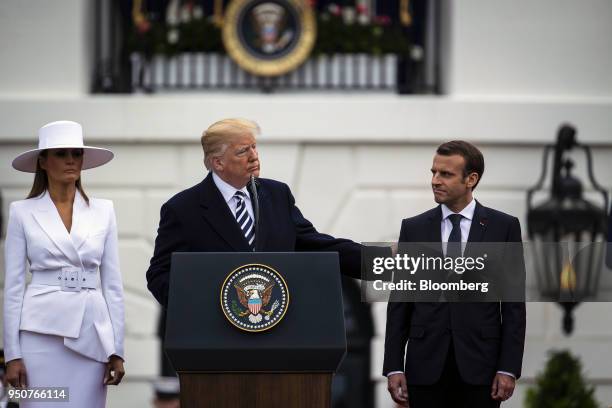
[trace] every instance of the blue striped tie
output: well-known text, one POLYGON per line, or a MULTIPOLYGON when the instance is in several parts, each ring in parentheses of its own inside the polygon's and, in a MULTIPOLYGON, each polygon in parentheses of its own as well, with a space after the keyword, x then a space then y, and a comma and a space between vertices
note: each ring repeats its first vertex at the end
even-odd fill
POLYGON ((246 208, 245 200, 246 194, 241 191, 237 191, 234 196, 237 202, 236 212, 235 216, 238 224, 243 233, 243 234, 251 249, 253 249, 253 244, 255 236, 254 224, 246 208))

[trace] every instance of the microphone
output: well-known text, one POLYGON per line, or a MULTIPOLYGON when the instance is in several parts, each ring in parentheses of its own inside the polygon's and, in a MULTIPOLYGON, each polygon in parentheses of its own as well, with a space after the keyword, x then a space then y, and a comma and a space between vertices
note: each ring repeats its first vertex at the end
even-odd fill
POLYGON ((251 173, 249 186, 252 194, 253 207, 254 217, 255 218, 254 223, 254 229, 255 233, 254 242, 254 247, 253 251, 257 251, 257 244, 259 240, 259 221, 260 217, 259 212, 259 205, 257 187, 258 182, 253 174, 251 173))

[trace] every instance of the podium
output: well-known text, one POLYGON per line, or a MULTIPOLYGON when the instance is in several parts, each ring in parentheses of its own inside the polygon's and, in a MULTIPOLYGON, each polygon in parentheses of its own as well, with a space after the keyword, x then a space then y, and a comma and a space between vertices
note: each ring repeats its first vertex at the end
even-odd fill
POLYGON ((261 252, 237 253, 191 253, 173 253, 172 259, 165 341, 165 351, 179 376, 181 391, 181 407, 252 407, 309 407, 329 407, 331 403, 331 388, 332 376, 346 353, 346 340, 338 257, 337 253, 314 252, 268 253, 261 252), (274 326, 259 332, 247 331, 231 321, 245 320, 239 314, 227 318, 222 308, 228 294, 232 295, 236 285, 225 285, 232 281, 232 273, 250 265, 260 265, 277 271, 286 285, 288 301, 283 315, 274 326))

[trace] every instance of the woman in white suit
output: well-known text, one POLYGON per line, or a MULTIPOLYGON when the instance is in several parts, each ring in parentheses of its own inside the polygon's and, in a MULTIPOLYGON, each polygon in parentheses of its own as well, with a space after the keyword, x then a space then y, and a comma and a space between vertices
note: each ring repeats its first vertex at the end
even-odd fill
MULTIPOLYGON (((49 402, 49 407, 105 407, 106 385, 119 383, 124 375, 123 356, 124 311, 122 282, 119 268, 116 221, 112 201, 88 198, 83 189, 80 179, 81 170, 103 165, 113 158, 113 153, 106 149, 84 146, 81 126, 76 122, 60 121, 47 124, 39 130, 39 148, 21 154, 12 163, 16 170, 35 173, 33 187, 27 199, 11 203, 5 245, 4 342, 8 381, 15 387, 69 387, 69 403, 49 402), (26 287, 26 268, 32 272, 31 283, 26 287)), ((37 407, 48 405, 32 400, 21 400, 21 407, 37 407)))

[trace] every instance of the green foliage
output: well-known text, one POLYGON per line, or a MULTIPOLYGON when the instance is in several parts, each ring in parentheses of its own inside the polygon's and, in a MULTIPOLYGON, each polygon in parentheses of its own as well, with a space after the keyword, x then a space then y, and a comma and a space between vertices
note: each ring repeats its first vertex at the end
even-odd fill
POLYGON ((144 54, 149 57, 157 53, 166 53, 164 46, 166 42, 166 30, 159 24, 153 24, 149 30, 145 32, 139 32, 134 28, 128 35, 126 41, 127 50, 130 52, 139 52, 144 54))
POLYGON ((598 406, 594 396, 594 387, 587 385, 582 375, 582 367, 580 361, 574 357, 567 351, 551 351, 549 355, 549 359, 543 372, 536 377, 536 384, 528 389, 525 400, 525 408, 597 408, 598 406))
POLYGON ((179 35, 178 48, 179 52, 224 52, 221 37, 221 32, 219 28, 209 20, 205 19, 193 20, 191 22, 180 24, 178 28, 179 35))
POLYGON ((233 313, 238 316, 239 315, 244 311, 240 308, 235 300, 232 300, 231 308, 233 313))
POLYGON ((374 55, 379 55, 388 53, 405 54, 409 52, 409 43, 407 37, 399 26, 373 23, 361 24, 357 23, 349 24, 344 23, 341 16, 323 14, 317 18, 317 40, 313 51, 313 55, 326 54, 360 53, 374 55))
MULTIPOLYGON (((317 37, 313 54, 335 54, 358 53, 377 55, 392 53, 397 54, 408 54, 410 47, 408 39, 400 26, 384 23, 370 22, 366 24, 346 24, 340 16, 325 14, 318 17, 317 22, 317 37)), ((126 45, 129 52, 141 52, 148 56, 154 54, 173 55, 184 52, 206 52, 225 53, 221 36, 221 29, 208 18, 193 19, 188 22, 182 22, 175 26, 169 26, 162 22, 152 22, 149 30, 145 32, 139 32, 134 28, 128 36, 126 45)))

